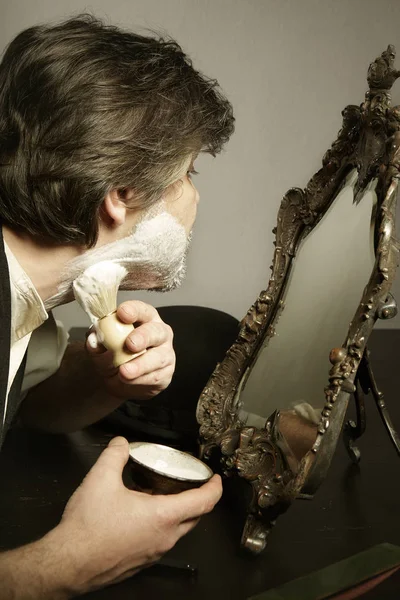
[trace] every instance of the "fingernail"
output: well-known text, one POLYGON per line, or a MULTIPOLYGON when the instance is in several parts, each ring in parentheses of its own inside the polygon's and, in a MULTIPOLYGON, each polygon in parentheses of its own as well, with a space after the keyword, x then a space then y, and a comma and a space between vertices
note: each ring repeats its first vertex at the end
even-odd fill
POLYGON ((119 436, 114 438, 109 442, 108 446, 122 446, 127 444, 128 443, 126 439, 123 437, 119 436))
POLYGON ((140 347, 143 345, 143 339, 140 337, 136 335, 135 337, 129 337, 127 340, 128 345, 131 349, 135 351, 140 347))
POLYGON ((124 312, 126 315, 131 316, 132 316, 132 310, 123 305, 121 306, 119 306, 118 310, 124 312))
POLYGON ((92 349, 97 349, 98 347, 98 342, 97 337, 95 332, 93 332, 88 336, 87 340, 89 345, 92 349))

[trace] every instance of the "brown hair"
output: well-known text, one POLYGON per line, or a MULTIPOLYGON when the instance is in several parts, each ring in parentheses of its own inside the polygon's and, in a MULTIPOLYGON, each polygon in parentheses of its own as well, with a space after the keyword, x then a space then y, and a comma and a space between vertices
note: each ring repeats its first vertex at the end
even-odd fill
POLYGON ((94 245, 97 239, 99 209, 106 194, 112 189, 132 188, 135 192, 135 207, 146 208, 159 199, 168 186, 174 182, 190 154, 201 151, 216 155, 233 132, 232 107, 220 90, 217 83, 196 71, 178 44, 173 40, 139 35, 108 25, 89 15, 83 15, 54 26, 35 26, 20 33, 7 48, 0 66, 0 219, 10 226, 56 242, 94 245))

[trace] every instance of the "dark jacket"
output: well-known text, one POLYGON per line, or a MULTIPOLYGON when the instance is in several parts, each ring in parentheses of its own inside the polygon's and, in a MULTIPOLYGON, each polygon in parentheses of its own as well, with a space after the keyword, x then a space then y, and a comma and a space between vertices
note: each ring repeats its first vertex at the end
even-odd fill
POLYGON ((6 417, 3 425, 9 372, 10 350, 11 324, 11 300, 10 283, 8 265, 5 251, 1 223, 0 225, 0 448, 4 440, 5 435, 15 416, 19 405, 21 387, 24 375, 26 360, 26 353, 19 369, 17 372, 10 390, 7 404, 6 417))

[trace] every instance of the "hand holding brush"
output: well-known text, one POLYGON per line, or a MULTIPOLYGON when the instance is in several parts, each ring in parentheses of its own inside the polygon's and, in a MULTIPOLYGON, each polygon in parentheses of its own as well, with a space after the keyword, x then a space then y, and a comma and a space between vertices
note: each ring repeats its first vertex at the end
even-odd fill
POLYGON ((113 353, 113 365, 118 367, 144 353, 144 351, 134 354, 125 349, 125 340, 134 328, 133 324, 124 323, 117 317, 117 294, 119 287, 127 272, 124 267, 111 261, 102 261, 86 269, 83 274, 74 281, 73 288, 75 299, 89 316, 100 343, 113 353))

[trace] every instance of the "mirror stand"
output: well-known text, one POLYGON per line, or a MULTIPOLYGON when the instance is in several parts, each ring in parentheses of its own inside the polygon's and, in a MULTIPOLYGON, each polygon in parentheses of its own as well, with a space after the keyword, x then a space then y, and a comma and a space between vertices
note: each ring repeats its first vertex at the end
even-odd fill
MULTIPOLYGON (((371 393, 377 406, 381 418, 389 436, 398 454, 400 455, 400 437, 394 426, 384 399, 384 395, 378 388, 372 368, 369 349, 366 347, 360 363, 355 381, 354 397, 356 410, 356 423, 352 420, 347 421, 344 427, 343 437, 346 448, 352 461, 357 464, 361 458, 361 453, 355 442, 364 434, 366 428, 366 419, 365 396, 371 393)), ((381 307, 377 314, 383 319, 389 319, 397 316, 397 305, 393 296, 390 293, 387 300, 381 307)))
POLYGON ((384 399, 384 394, 378 389, 370 361, 370 354, 368 348, 366 348, 358 372, 354 396, 356 408, 356 423, 352 420, 347 421, 344 428, 343 436, 346 448, 352 461, 357 464, 361 458, 361 453, 355 442, 363 435, 366 429, 365 395, 371 392, 376 404, 381 418, 389 436, 398 454, 400 455, 400 437, 394 426, 384 399))

